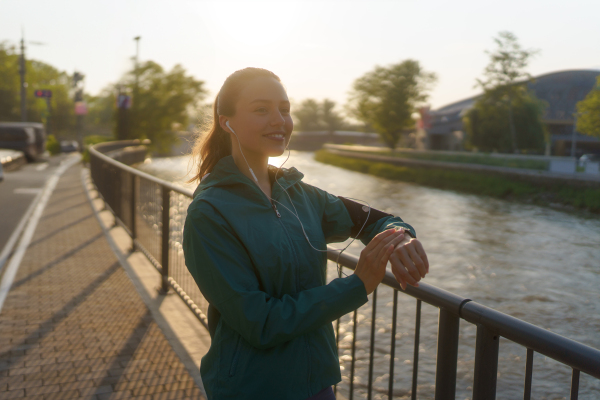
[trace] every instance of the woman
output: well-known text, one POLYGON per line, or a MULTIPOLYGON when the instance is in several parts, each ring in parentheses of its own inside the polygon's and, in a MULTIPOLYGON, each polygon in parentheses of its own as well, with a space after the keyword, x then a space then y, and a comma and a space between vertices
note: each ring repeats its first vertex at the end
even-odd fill
POLYGON ((213 125, 204 142, 196 145, 194 157, 201 162, 194 180, 201 180, 188 211, 184 232, 183 248, 187 267, 210 305, 208 313, 211 347, 201 362, 201 375, 209 399, 274 399, 278 400, 335 399, 331 387, 341 380, 339 363, 332 321, 366 303, 367 297, 383 279, 387 262, 391 262, 395 275, 404 287, 408 284, 417 285, 428 271, 427 258, 411 227, 398 218, 374 209, 363 211, 362 207, 349 200, 336 197, 301 181, 303 175, 294 168, 278 170, 268 164, 268 157, 281 155, 287 147, 293 127, 287 95, 277 76, 269 71, 253 67, 236 72, 227 78, 215 101, 213 125), (362 253, 354 274, 326 283, 326 243, 344 241, 353 234, 367 244, 362 253))

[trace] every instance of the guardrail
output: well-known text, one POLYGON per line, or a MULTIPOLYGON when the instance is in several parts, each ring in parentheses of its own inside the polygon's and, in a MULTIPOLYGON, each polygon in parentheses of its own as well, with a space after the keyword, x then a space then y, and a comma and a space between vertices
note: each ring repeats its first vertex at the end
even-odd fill
MULTIPOLYGON (((498 369, 500 336, 526 348, 526 360, 523 399, 531 399, 534 352, 549 357, 571 368, 570 399, 578 399, 580 372, 600 380, 600 351, 497 311, 470 300, 422 282, 417 289, 409 285, 404 292, 388 270, 382 284, 393 289, 393 304, 389 368, 388 399, 394 398, 394 377, 398 304, 398 293, 406 294, 416 299, 415 327, 412 369, 411 399, 417 399, 421 318, 422 302, 438 308, 439 314, 435 379, 435 400, 455 399, 456 388, 460 319, 473 324, 477 327, 472 392, 472 400, 495 400, 498 369)), ((131 236, 135 247, 144 253, 161 273, 161 292, 166 293, 171 286, 181 298, 207 328, 207 303, 187 269, 183 258, 182 233, 187 208, 192 199, 192 192, 116 161, 104 154, 109 144, 99 144, 90 149, 92 178, 105 202, 131 236)), ((377 289, 371 296, 371 318, 366 396, 372 399, 374 379, 375 329, 378 293, 377 289)), ((352 334, 348 397, 352 400, 355 394, 358 311, 354 311, 352 318, 352 334)), ((353 270, 358 260, 354 255, 342 254, 339 258, 340 265, 353 270)), ((336 324, 338 350, 340 345, 340 319, 336 324)), ((328 258, 334 261, 338 259, 337 252, 329 251, 328 258)))

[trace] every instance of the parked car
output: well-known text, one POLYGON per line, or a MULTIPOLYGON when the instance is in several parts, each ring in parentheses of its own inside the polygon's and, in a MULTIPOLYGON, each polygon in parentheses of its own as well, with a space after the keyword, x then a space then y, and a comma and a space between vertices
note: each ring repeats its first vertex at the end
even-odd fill
POLYGON ((78 141, 70 140, 64 140, 60 142, 61 153, 62 152, 64 153, 75 152, 79 150, 79 146, 77 142, 78 141))
POLYGON ((24 153, 28 161, 34 161, 41 157, 45 151, 46 135, 45 129, 42 123, 18 122, 0 122, 0 148, 11 149, 21 151, 24 153))
POLYGON ((578 163, 579 167, 585 167, 586 163, 589 162, 600 162, 600 154, 584 154, 579 158, 579 162, 578 163))

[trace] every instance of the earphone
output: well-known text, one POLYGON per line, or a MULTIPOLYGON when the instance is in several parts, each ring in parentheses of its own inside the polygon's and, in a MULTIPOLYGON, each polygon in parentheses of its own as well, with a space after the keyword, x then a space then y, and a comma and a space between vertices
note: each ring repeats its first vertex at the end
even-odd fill
MULTIPOLYGON (((285 148, 288 150, 288 155, 285 161, 279 166, 275 175, 275 181, 286 194, 290 203, 295 211, 290 210, 287 206, 269 196, 265 196, 271 201, 277 203, 294 215, 299 222, 304 236, 310 247, 316 251, 321 252, 328 252, 329 250, 323 250, 315 248, 312 244, 306 233, 305 229, 296 209, 291 197, 285 188, 277 181, 277 176, 282 167, 288 160, 290 156, 289 141, 285 148)), ((331 249, 339 252, 336 262, 339 277, 342 273, 339 263, 339 258, 344 251, 353 243, 360 234, 366 225, 371 212, 371 206, 365 201, 349 198, 347 199, 355 200, 359 202, 365 203, 368 208, 368 213, 365 221, 356 235, 348 245, 342 249, 331 249)), ((230 125, 228 120, 224 123, 235 136, 238 143, 239 149, 253 178, 256 184, 260 188, 258 180, 254 172, 250 166, 242 150, 240 141, 237 135, 230 125)))

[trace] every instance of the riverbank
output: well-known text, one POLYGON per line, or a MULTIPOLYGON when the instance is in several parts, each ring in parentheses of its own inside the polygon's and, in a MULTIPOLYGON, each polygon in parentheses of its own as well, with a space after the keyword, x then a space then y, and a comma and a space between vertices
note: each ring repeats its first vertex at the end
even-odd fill
POLYGON ((388 179, 409 182, 431 187, 482 195, 553 207, 559 206, 588 211, 600 214, 600 188, 572 186, 565 184, 553 184, 543 181, 536 183, 498 175, 492 175, 485 172, 452 170, 440 168, 425 168, 414 166, 399 166, 386 163, 338 155, 326 150, 321 150, 315 153, 315 160, 347 169, 377 176, 388 179))

